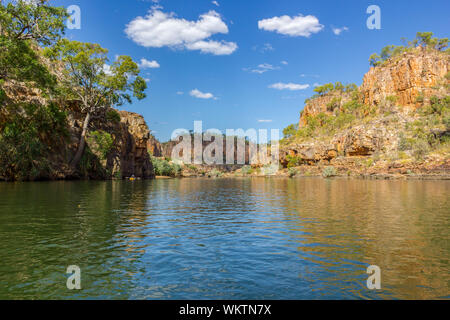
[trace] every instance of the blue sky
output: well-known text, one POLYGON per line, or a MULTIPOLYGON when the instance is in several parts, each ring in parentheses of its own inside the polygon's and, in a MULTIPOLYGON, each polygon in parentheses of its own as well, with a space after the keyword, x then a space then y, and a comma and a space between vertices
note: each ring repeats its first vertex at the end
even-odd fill
POLYGON ((162 141, 168 141, 172 131, 178 128, 193 129, 193 120, 203 120, 203 129, 212 128, 224 129, 255 128, 281 129, 297 121, 305 99, 313 94, 314 85, 337 81, 360 84, 364 73, 369 69, 368 56, 389 44, 399 44, 402 37, 413 39, 417 31, 432 31, 439 37, 448 37, 450 4, 449 0, 413 1, 317 0, 313 1, 271 0, 218 0, 214 3, 208 0, 185 1, 179 0, 146 1, 142 0, 63 0, 53 0, 54 5, 78 5, 81 10, 81 30, 67 30, 67 36, 75 40, 98 43, 109 50, 111 60, 116 55, 130 55, 136 62, 146 58, 147 67, 141 69, 143 77, 149 79, 146 99, 120 108, 142 114, 156 137, 162 141), (381 10, 381 30, 369 30, 365 24, 369 16, 365 11, 369 5, 378 5, 381 10))

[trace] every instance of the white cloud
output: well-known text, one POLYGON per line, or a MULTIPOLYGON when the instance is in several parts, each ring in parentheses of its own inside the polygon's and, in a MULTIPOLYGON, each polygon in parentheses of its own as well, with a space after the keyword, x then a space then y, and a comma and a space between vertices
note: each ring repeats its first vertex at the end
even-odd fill
POLYGON ((138 44, 145 47, 153 47, 160 48, 166 46, 173 48, 193 50, 199 50, 203 53, 210 53, 216 55, 228 55, 234 52, 238 46, 235 42, 217 41, 209 40, 209 38, 215 34, 227 34, 229 29, 218 13, 213 10, 201 15, 197 21, 190 21, 176 17, 174 13, 165 13, 157 8, 152 8, 145 17, 138 16, 127 25, 125 31, 129 38, 138 44))
POLYGON ((140 61, 139 66, 141 69, 150 68, 159 68, 160 66, 160 65, 156 60, 150 61, 144 58, 143 57, 140 61))
POLYGON ((145 82, 149 82, 152 80, 149 78, 144 78, 145 82))
POLYGON ((195 89, 191 91, 190 90, 190 95, 197 98, 202 99, 218 99, 211 93, 204 93, 198 90, 199 89, 195 89))
POLYGON ((245 68, 242 70, 246 71, 250 71, 248 72, 262 74, 268 71, 280 69, 280 68, 267 63, 264 63, 259 65, 255 68, 245 68))
POLYGON ((270 84, 269 88, 280 90, 289 90, 293 91, 300 90, 304 90, 310 87, 310 85, 308 84, 304 84, 286 83, 276 83, 271 85, 270 84))
POLYGON ((335 35, 339 35, 344 31, 348 31, 349 29, 349 28, 345 26, 341 28, 332 28, 332 30, 335 35))
POLYGON ((213 4, 219 7, 220 6, 218 2, 216 1, 212 1, 213 4))
POLYGON ((258 120, 258 122, 263 123, 269 123, 273 121, 274 120, 268 120, 260 119, 262 120, 258 120))
POLYGON ((179 91, 175 93, 178 95, 183 95, 184 93, 185 92, 179 91))
POLYGON ((186 48, 190 50, 199 50, 204 53, 210 53, 216 55, 229 55, 233 53, 237 48, 236 44, 232 42, 228 42, 222 41, 221 42, 215 41, 199 41, 194 43, 188 44, 187 43, 186 48))
POLYGON ((104 64, 103 67, 103 71, 106 75, 111 76, 112 74, 111 66, 107 64, 104 64))
POLYGON ((281 64, 286 65, 288 65, 288 62, 286 61, 281 61, 281 64))
POLYGON ((284 16, 269 18, 271 19, 265 19, 258 21, 258 28, 268 31, 273 31, 277 33, 294 37, 295 36, 299 36, 308 37, 312 34, 320 32, 324 27, 315 16, 309 15, 307 16, 299 15, 295 17, 284 15, 284 16))

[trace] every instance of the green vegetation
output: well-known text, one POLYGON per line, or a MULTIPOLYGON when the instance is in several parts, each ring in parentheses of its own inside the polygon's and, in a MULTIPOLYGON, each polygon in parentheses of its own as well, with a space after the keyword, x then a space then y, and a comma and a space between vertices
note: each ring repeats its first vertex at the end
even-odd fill
POLYGON ((283 128, 283 132, 284 138, 289 138, 295 135, 296 134, 298 125, 294 124, 292 124, 290 125, 284 129, 283 128))
POLYGON ((160 176, 166 176, 175 177, 180 175, 181 173, 181 166, 177 164, 171 163, 169 160, 160 158, 152 157, 151 155, 151 160, 154 168, 155 174, 155 175, 160 176))
POLYGON ((244 175, 250 175, 253 171, 251 166, 247 165, 243 166, 241 169, 241 173, 244 175))
POLYGON ((53 146, 65 143, 55 144, 50 141, 52 136, 62 139, 64 135, 57 137, 57 131, 45 131, 59 123, 66 129, 65 100, 81 100, 81 110, 85 117, 77 152, 70 162, 73 168, 77 168, 82 171, 90 167, 85 163, 79 166, 80 160, 91 161, 92 155, 84 155, 87 138, 95 140, 102 158, 106 157, 107 149, 111 147, 111 138, 107 133, 94 132, 89 134, 89 126, 92 118, 99 122, 120 122, 120 115, 110 107, 132 101, 132 97, 139 99, 145 98, 146 81, 139 75, 140 71, 136 63, 129 56, 120 56, 108 66, 107 50, 96 44, 73 41, 63 38, 68 14, 64 7, 52 7, 47 0, 32 1, 18 0, 6 2, 0 0, 0 100, 2 112, 0 116, 0 132, 1 148, 8 154, 3 157, 0 175, 6 179, 35 179, 42 175, 48 166, 46 162, 53 146), (40 89, 39 96, 52 102, 47 106, 41 106, 22 103, 13 103, 8 100, 5 84, 11 85, 11 82, 30 90, 40 89))
POLYGON ((290 178, 291 176, 291 178, 297 175, 298 174, 298 170, 295 168, 292 167, 288 169, 288 174, 290 178))
POLYGON ((219 178, 223 176, 223 172, 220 171, 216 169, 213 169, 207 173, 207 176, 210 178, 219 178))
POLYGON ((146 97, 144 92, 147 87, 144 79, 139 76, 140 71, 136 63, 128 56, 120 56, 107 68, 108 59, 107 57, 108 51, 97 44, 79 42, 61 38, 55 46, 44 51, 47 58, 61 62, 64 66, 64 78, 61 82, 62 89, 69 97, 76 98, 82 102, 81 111, 85 116, 79 144, 77 151, 71 162, 71 166, 76 167, 83 154, 86 142, 85 140, 91 119, 114 105, 121 105, 126 102, 131 103, 131 97, 133 96, 140 100, 146 97))
POLYGON ((287 162, 288 160, 287 168, 291 168, 299 166, 302 164, 303 160, 301 157, 302 156, 293 156, 287 155, 286 160, 287 158, 287 162))
POLYGON ((97 131, 90 132, 87 139, 89 143, 91 150, 95 153, 93 154, 98 154, 100 155, 100 159, 104 160, 106 159, 108 154, 111 150, 113 146, 113 140, 112 135, 104 131, 101 130, 97 131))
POLYGON ((47 159, 51 151, 51 146, 58 143, 60 139, 66 139, 68 136, 66 124, 66 114, 55 105, 44 106, 29 104, 20 105, 20 112, 11 112, 0 123, 0 176, 7 180, 34 180, 39 179, 49 173, 50 167, 47 159))
POLYGON ((337 83, 329 83, 319 86, 317 86, 313 91, 317 93, 311 97, 305 100, 305 104, 306 104, 311 100, 315 98, 323 96, 330 93, 343 94, 343 93, 352 94, 358 91, 358 89, 357 85, 353 83, 345 85, 340 82, 335 82, 337 83))
POLYGON ((64 33, 65 21, 68 16, 65 8, 61 7, 54 7, 47 5, 48 1, 44 0, 35 2, 29 1, 19 0, 5 4, 0 1, 0 49, 0 80, 16 80, 24 82, 32 82, 39 87, 52 89, 56 82, 55 77, 51 74, 43 63, 36 49, 39 46, 50 46, 60 39, 64 33))
POLYGON ((357 86, 354 84, 350 84, 344 85, 340 82, 336 82, 335 84, 331 83, 326 84, 319 86, 317 86, 314 90, 314 92, 318 93, 320 95, 324 95, 333 91, 346 92, 350 93, 355 91, 356 89, 357 91, 357 86))
POLYGON ((375 53, 370 56, 369 61, 370 65, 375 67, 383 64, 391 58, 408 51, 419 46, 426 49, 434 49, 439 51, 443 51, 447 48, 449 40, 446 38, 439 39, 434 37, 432 32, 417 32, 416 37, 413 41, 406 42, 405 45, 401 46, 390 45, 383 48, 380 54, 375 53))
POLYGON ((431 97, 429 105, 423 107, 420 112, 421 118, 407 125, 405 132, 401 133, 399 137, 399 141, 398 150, 401 152, 409 151, 416 160, 423 160, 424 156, 430 152, 438 150, 441 148, 448 148, 450 141, 450 96, 439 98, 434 96, 431 97))
POLYGON ((107 121, 109 121, 115 123, 119 123, 121 119, 121 117, 119 113, 116 110, 112 109, 111 109, 106 112, 106 117, 107 121))
POLYGON ((323 170, 322 175, 324 178, 328 178, 332 177, 337 176, 337 172, 335 168, 331 166, 330 166, 328 167, 327 167, 323 170))

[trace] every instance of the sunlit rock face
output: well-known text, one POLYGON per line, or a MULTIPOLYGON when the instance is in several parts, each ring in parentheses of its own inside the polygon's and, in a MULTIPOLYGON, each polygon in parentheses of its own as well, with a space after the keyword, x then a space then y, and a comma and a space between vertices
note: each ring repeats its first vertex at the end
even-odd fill
POLYGON ((384 65, 376 67, 372 67, 364 77, 360 90, 363 96, 363 102, 368 105, 379 105, 386 97, 393 96, 397 97, 397 105, 410 108, 421 106, 417 102, 417 98, 422 95, 425 99, 438 94, 441 87, 439 85, 449 70, 449 61, 448 54, 434 50, 430 50, 422 48, 416 48, 390 60, 384 65))

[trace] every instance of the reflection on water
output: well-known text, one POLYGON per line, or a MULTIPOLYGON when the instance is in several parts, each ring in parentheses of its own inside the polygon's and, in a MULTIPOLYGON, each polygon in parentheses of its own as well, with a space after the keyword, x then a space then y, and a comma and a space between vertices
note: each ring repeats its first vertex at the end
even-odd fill
POLYGON ((123 182, 59 182, 0 184, 0 299, 44 298, 187 299, 311 299, 448 298, 450 277, 449 208, 450 181, 381 181, 349 180, 244 178, 211 180, 194 179, 123 182), (69 291, 66 287, 66 267, 77 264, 82 270, 82 291, 69 291), (382 269, 382 290, 372 291, 366 288, 366 267, 373 264, 382 269))

